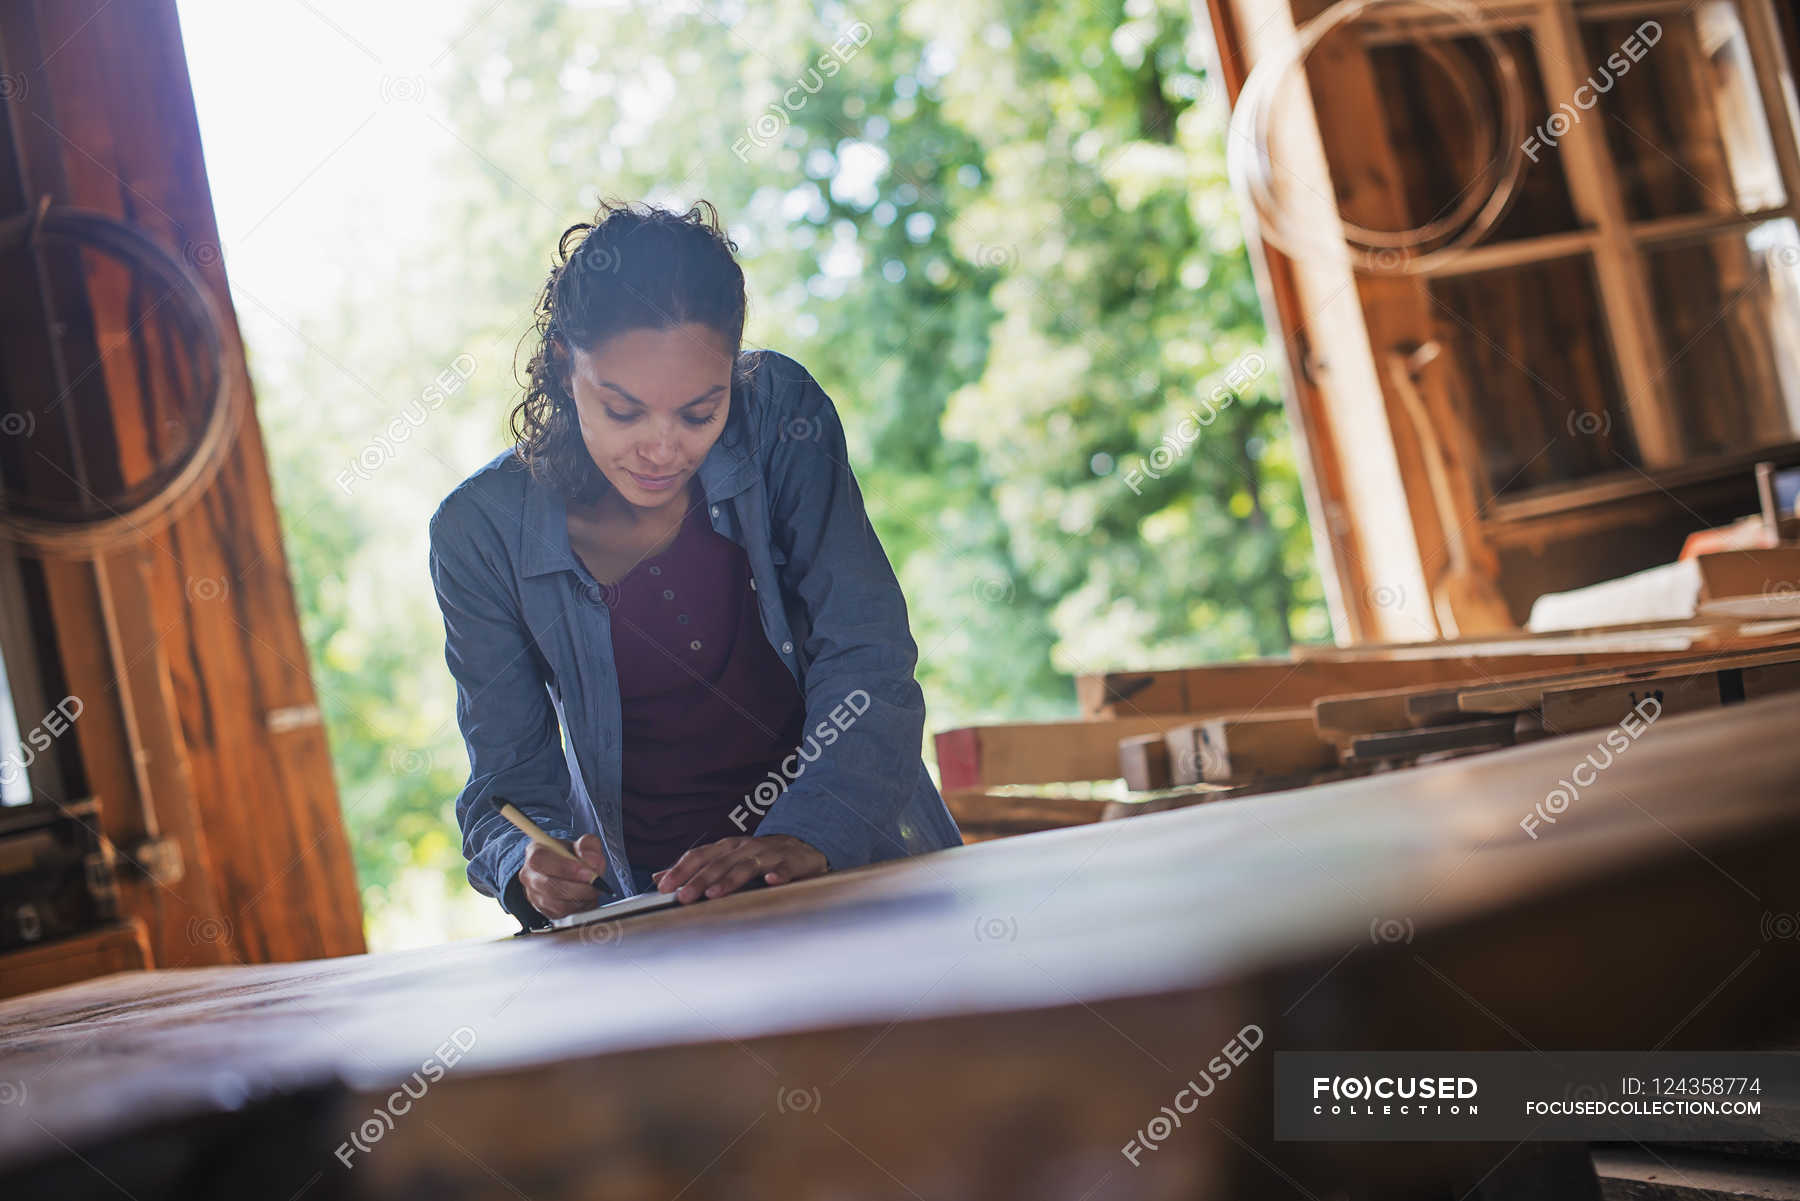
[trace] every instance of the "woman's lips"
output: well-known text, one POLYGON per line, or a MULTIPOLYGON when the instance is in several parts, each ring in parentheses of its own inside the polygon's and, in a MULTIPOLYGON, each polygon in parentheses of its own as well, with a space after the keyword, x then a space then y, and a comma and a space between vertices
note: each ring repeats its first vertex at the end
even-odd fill
POLYGON ((678 474, 659 477, 642 475, 628 470, 633 479, 640 487, 653 491, 664 490, 673 486, 679 478, 678 474))

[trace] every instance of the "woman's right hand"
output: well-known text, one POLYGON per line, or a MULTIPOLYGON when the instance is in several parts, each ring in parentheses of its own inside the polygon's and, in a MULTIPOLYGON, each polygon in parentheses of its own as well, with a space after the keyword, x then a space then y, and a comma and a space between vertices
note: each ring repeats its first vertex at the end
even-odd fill
POLYGON ((599 902, 599 891, 592 885, 595 878, 604 876, 607 866, 603 845, 596 835, 582 834, 571 847, 583 862, 577 863, 556 854, 546 847, 534 842, 529 848, 518 877, 527 900, 546 918, 557 918, 595 908, 599 902))

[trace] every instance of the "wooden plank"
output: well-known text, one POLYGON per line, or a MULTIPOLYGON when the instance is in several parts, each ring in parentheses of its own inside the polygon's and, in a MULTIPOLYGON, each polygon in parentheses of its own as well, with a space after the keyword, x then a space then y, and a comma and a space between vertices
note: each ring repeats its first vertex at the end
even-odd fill
POLYGON ((1788 662, 1745 668, 1740 672, 1744 699, 1752 700, 1800 689, 1800 662, 1788 662))
MULTIPOLYGON (((1458 721, 1465 715, 1457 700, 1463 693, 1482 688, 1499 688, 1524 685, 1570 683, 1602 679, 1608 671, 1657 664, 1709 663, 1717 659, 1720 651, 1695 654, 1651 654, 1617 665, 1606 664, 1567 670, 1531 670, 1503 675, 1491 675, 1447 686, 1422 685, 1320 697, 1313 705, 1316 726, 1328 737, 1343 739, 1355 734, 1372 734, 1405 728, 1458 721)), ((1782 629, 1769 639, 1755 641, 1751 646, 1800 647, 1792 632, 1782 629)))
POLYGON ((1719 671, 1544 692, 1541 699, 1542 724, 1548 733, 1566 733, 1617 726, 1635 713, 1639 721, 1656 720, 1662 716, 1720 707, 1741 699, 1741 673, 1731 669, 1719 671))
POLYGON ((1165 736, 1172 786, 1187 786, 1201 783, 1204 777, 1202 762, 1204 751, 1198 724, 1186 724, 1170 731, 1165 736))
POLYGON ((1081 714, 1086 718, 1108 720, 1137 715, 1164 713, 1185 713, 1187 709, 1187 674, 1183 671, 1147 671, 1078 675, 1075 681, 1077 699, 1081 714))
POLYGON ((1213 719, 1198 725, 1199 765, 1202 779, 1210 783, 1241 783, 1263 778, 1329 770, 1338 764, 1338 748, 1320 738, 1314 726, 1310 711, 1293 711, 1283 714, 1238 718, 1213 719))
POLYGON ((1233 800, 1284 792, 1325 783, 1356 778, 1370 773, 1368 765, 1347 763, 1331 770, 1261 778, 1247 783, 1224 785, 1201 783, 1185 786, 1186 790, 1166 796, 1148 797, 1141 800, 1117 800, 1108 802, 1102 816, 1104 822, 1182 809, 1221 800, 1233 800))
POLYGON ((1121 774, 1128 790, 1147 791, 1171 787, 1173 780, 1167 742, 1164 736, 1152 734, 1123 739, 1119 745, 1121 774))
POLYGON ((1770 656, 1776 661, 1800 651, 1800 643, 1784 628, 1775 636, 1736 647, 1701 653, 1650 658, 1637 665, 1627 665, 1616 668, 1586 669, 1511 677, 1491 685, 1414 689, 1405 701, 1411 725, 1419 726, 1459 720, 1468 712, 1515 712, 1535 707, 1542 689, 1537 687, 1579 687, 1627 678, 1623 673, 1634 670, 1663 668, 1678 669, 1740 661, 1746 656, 1770 656), (1471 704, 1493 703, 1498 709, 1465 709, 1460 698, 1469 695, 1471 704))
POLYGON ((946 804, 969 842, 971 835, 1004 835, 1059 828, 1100 820, 1107 801, 1081 798, 1007 795, 999 794, 959 792, 946 794, 946 804))
POLYGON ((1542 662, 1542 656, 1620 653, 1672 653, 1733 636, 1737 622, 1729 618, 1679 621, 1654 621, 1541 632, 1518 630, 1506 634, 1395 643, 1373 643, 1332 646, 1299 645, 1292 649, 1294 658, 1336 660, 1384 659, 1389 660, 1434 659, 1461 657, 1489 659, 1504 656, 1528 656, 1546 670, 1559 664, 1542 662))
POLYGON ((1652 702, 1658 716, 1734 704, 1749 699, 1800 689, 1800 655, 1792 660, 1742 668, 1729 666, 1710 671, 1656 676, 1619 683, 1544 692, 1540 705, 1544 728, 1555 733, 1613 726, 1652 702))
POLYGON ((1350 756, 1358 762, 1410 757, 1444 751, 1511 745, 1515 740, 1515 718, 1509 716, 1420 729, 1396 731, 1356 736, 1350 743, 1350 756))
POLYGON ((132 918, 91 932, 0 955, 0 998, 16 997, 124 971, 142 971, 151 967, 150 948, 145 923, 132 918))
POLYGON ((1346 645, 1299 644, 1292 648, 1292 657, 1309 659, 1428 658, 1587 653, 1678 653, 1684 649, 1727 644, 1745 637, 1742 618, 1697 615, 1693 618, 1611 623, 1599 626, 1542 631, 1519 630, 1500 635, 1401 642, 1369 642, 1346 645))
POLYGON ((1606 672, 1580 673, 1554 679, 1461 690, 1455 696, 1456 709, 1464 714, 1479 713, 1497 714, 1539 708, 1545 693, 1620 685, 1625 687, 1732 668, 1737 669, 1790 662, 1800 658, 1800 647, 1785 646, 1769 649, 1698 656, 1606 672))
MULTIPOLYGON (((1571 671, 1523 674, 1499 678, 1486 685, 1440 687, 1430 686, 1393 689, 1320 698, 1314 705, 1315 722, 1325 736, 1344 740, 1350 736, 1460 721, 1470 712, 1517 712, 1537 706, 1543 687, 1577 687, 1608 682, 1607 671, 1571 671), (1465 710, 1461 700, 1465 693, 1493 697, 1494 710, 1465 710)), ((1645 658, 1643 665, 1676 666, 1719 662, 1721 653, 1754 654, 1755 650, 1645 658)), ((1772 649, 1789 648, 1800 656, 1800 648, 1785 629, 1769 642, 1772 649)), ((1782 686, 1770 685, 1768 692, 1785 690, 1782 686)))
POLYGON ((1565 650, 1544 654, 1523 653, 1487 654, 1461 650, 1401 658, 1387 656, 1252 660, 1162 671, 1118 672, 1076 677, 1077 696, 1085 718, 1107 720, 1167 714, 1202 716, 1248 713, 1305 706, 1322 696, 1496 678, 1517 674, 1636 663, 1667 655, 1686 645, 1686 641, 1615 650, 1565 650))
POLYGON ((1238 789, 1220 787, 1203 790, 1199 788, 1169 796, 1127 801, 1112 801, 1108 803, 1102 817, 1102 821, 1112 821, 1187 808, 1235 796, 1238 789))
POLYGON ((1714 616, 1727 616, 1744 622, 1792 620, 1800 616, 1800 593, 1779 591, 1771 591, 1766 593, 1738 596, 1731 596, 1701 602, 1700 609, 1703 614, 1714 616))
POLYGON ((1714 552, 1695 556, 1694 562, 1700 574, 1702 603, 1720 601, 1726 598, 1800 594, 1800 547, 1779 546, 1766 548, 1714 552))
POLYGON ((945 730, 934 736, 943 793, 982 790, 994 785, 1055 783, 1116 778, 1119 769, 1118 743, 1125 738, 1152 733, 1160 734, 1180 723, 1172 717, 1141 717, 1112 720, 994 724, 945 730))
MULTIPOLYGON (((1428 685, 1322 697, 1313 704, 1314 721, 1323 736, 1341 741, 1358 734, 1373 734, 1461 719, 1463 713, 1456 707, 1457 697, 1464 691, 1478 687, 1495 687, 1586 678, 1587 672, 1526 672, 1484 678, 1450 686, 1428 685)), ((1665 661, 1663 657, 1649 657, 1640 662, 1651 663, 1665 661)))
POLYGON ((1198 783, 1237 784, 1267 777, 1321 771, 1337 766, 1337 748, 1321 739, 1314 728, 1309 710, 1290 710, 1239 718, 1221 718, 1176 727, 1166 735, 1171 780, 1176 787, 1198 783))
POLYGON ((1372 734, 1406 727, 1412 724, 1407 707, 1407 700, 1420 692, 1419 688, 1402 688, 1365 693, 1354 693, 1319 698, 1314 704, 1314 722, 1322 737, 1343 740, 1354 734, 1372 734))

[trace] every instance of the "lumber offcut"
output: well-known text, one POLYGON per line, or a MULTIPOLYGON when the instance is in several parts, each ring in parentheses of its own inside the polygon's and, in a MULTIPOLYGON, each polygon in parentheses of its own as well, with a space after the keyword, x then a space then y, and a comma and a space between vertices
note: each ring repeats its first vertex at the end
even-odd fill
POLYGON ((1212 783, 1238 783, 1276 776, 1288 776, 1327 770, 1338 765, 1338 749, 1318 736, 1309 710, 1292 710, 1274 714, 1214 719, 1177 728, 1168 737, 1170 768, 1175 784, 1212 783))
POLYGON ((1100 719, 1140 717, 1161 714, 1199 716, 1262 712, 1306 706, 1323 696, 1426 685, 1443 685, 1528 673, 1631 664, 1669 653, 1669 647, 1570 651, 1565 643, 1556 653, 1482 654, 1456 648, 1431 657, 1307 658, 1250 660, 1168 670, 1095 674, 1076 677, 1077 696, 1083 716, 1100 719))

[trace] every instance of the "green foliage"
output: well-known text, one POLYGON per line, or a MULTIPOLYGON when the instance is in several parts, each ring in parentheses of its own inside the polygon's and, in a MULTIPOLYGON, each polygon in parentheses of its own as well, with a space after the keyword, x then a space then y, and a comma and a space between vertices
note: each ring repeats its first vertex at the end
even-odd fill
MULTIPOLYGON (((491 7, 456 42, 429 83, 442 104, 443 235, 397 251, 396 270, 425 312, 348 312, 317 342, 346 348, 393 412, 459 353, 476 353, 483 365, 471 389, 432 420, 405 461, 346 496, 329 481, 358 445, 348 430, 323 454, 312 410, 271 431, 294 571, 363 881, 373 910, 407 867, 429 867, 466 892, 449 805, 464 766, 424 558, 424 515, 463 475, 505 446, 504 415, 518 394, 507 366, 564 226, 589 215, 598 195, 680 204, 712 199, 739 242, 751 286, 750 344, 772 346, 807 364, 842 409, 865 498, 907 595, 933 727, 1073 713, 1071 673, 1279 653, 1293 640, 1323 638, 1327 627, 1273 362, 1217 405, 1215 387, 1265 350, 1265 332, 1223 166, 1223 112, 1187 0, 1061 5, 1005 0, 884 0, 871 4, 583 5, 537 0, 491 7), (1188 444, 1176 432, 1212 395, 1216 414, 1188 444), (379 594, 351 595, 351 580, 378 581, 379 594)), ((341 387, 324 368, 293 367, 291 387, 341 387)))

